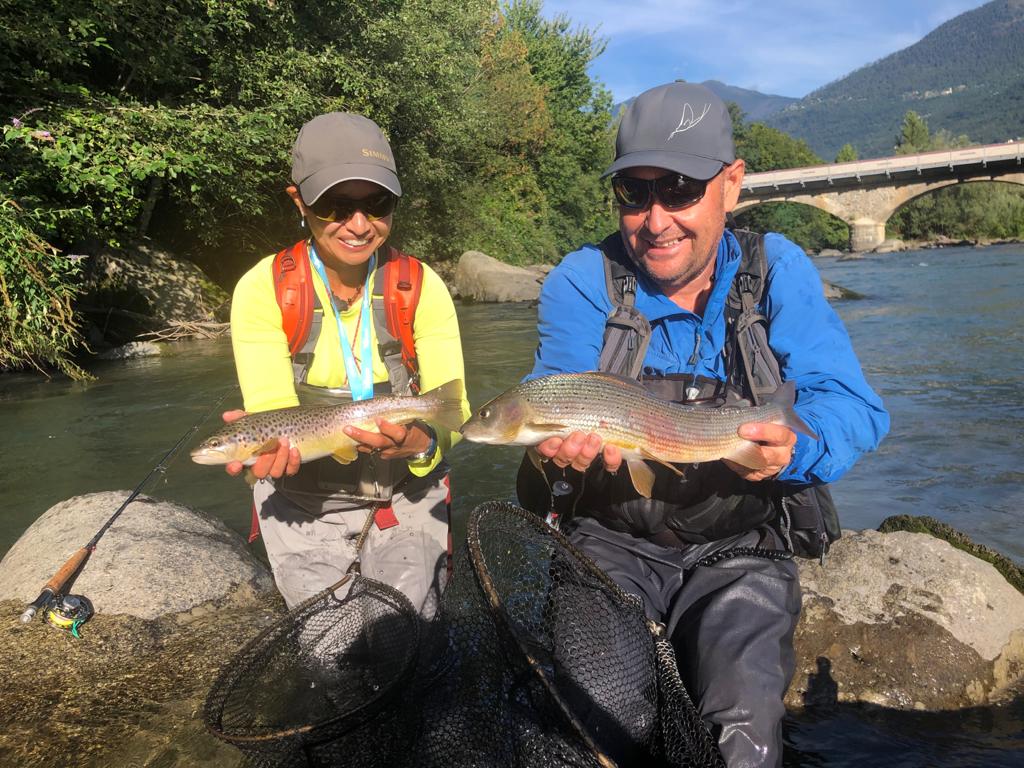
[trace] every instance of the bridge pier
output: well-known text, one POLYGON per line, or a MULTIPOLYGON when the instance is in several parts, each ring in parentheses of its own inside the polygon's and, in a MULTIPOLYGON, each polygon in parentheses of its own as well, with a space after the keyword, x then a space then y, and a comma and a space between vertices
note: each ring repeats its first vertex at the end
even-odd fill
POLYGON ((883 243, 885 239, 885 223, 865 218, 860 218, 853 221, 850 228, 850 251, 855 252, 863 252, 870 251, 883 243))

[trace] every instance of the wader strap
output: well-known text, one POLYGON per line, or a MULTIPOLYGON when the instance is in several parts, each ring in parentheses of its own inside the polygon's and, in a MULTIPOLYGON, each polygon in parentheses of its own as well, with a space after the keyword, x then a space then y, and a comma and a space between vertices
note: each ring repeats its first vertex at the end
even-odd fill
POLYGON ((403 361, 401 343, 388 329, 386 320, 387 310, 384 297, 377 292, 378 288, 377 284, 380 280, 381 270, 375 277, 374 293, 371 304, 372 308, 374 327, 377 334, 378 352, 386 368, 393 393, 400 395, 412 395, 410 374, 403 361))
POLYGON ((749 393, 755 405, 761 404, 766 396, 774 392, 783 382, 778 362, 768 345, 768 319, 757 309, 763 295, 767 271, 767 264, 763 235, 743 230, 733 230, 733 234, 741 247, 741 261, 729 292, 726 309, 727 322, 729 326, 726 343, 727 377, 737 391, 749 393))
POLYGON ((323 307, 317 293, 313 291, 313 307, 308 336, 300 350, 292 355, 293 378, 296 384, 305 384, 314 358, 314 352, 321 330, 323 319, 323 307))
POLYGON ((604 240, 600 245, 603 257, 607 293, 613 307, 606 320, 603 343, 598 366, 600 371, 618 374, 633 379, 639 379, 644 359, 651 335, 651 327, 646 317, 635 308, 637 280, 634 272, 622 263, 621 259, 626 258, 619 235, 615 233, 604 240))

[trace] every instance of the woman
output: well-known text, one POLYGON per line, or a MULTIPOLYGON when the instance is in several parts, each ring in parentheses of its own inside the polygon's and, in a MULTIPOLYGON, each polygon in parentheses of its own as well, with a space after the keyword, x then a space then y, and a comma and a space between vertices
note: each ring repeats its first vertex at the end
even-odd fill
MULTIPOLYGON (((382 323, 383 265, 407 257, 386 246, 401 189, 391 147, 376 123, 360 115, 335 112, 318 116, 302 126, 292 151, 292 186, 286 188, 310 237, 275 256, 265 257, 241 278, 234 292, 231 317, 232 345, 246 412, 255 412, 304 404, 364 399, 386 392, 428 391, 452 379, 464 379, 460 336, 453 302, 442 280, 425 264, 412 326, 415 360, 396 365, 382 350, 399 348, 382 323), (298 280, 298 291, 312 286, 316 307, 308 340, 296 342, 294 328, 286 329, 296 310, 282 297, 298 280)), ((347 426, 344 431, 359 442, 360 458, 346 466, 327 458, 301 465, 301 455, 282 438, 255 463, 254 506, 279 591, 290 608, 341 579, 357 555, 356 540, 371 514, 375 521, 358 554, 363 574, 397 587, 427 616, 433 612, 444 576, 448 546, 448 466, 442 459, 459 435, 422 421, 403 426, 382 421, 378 433, 347 426)), ((243 469, 235 462, 227 470, 235 475, 243 469)), ((224 414, 229 421, 243 412, 224 414)), ((464 398, 464 417, 470 412, 464 398)), ((310 309, 301 320, 310 321, 310 309)))

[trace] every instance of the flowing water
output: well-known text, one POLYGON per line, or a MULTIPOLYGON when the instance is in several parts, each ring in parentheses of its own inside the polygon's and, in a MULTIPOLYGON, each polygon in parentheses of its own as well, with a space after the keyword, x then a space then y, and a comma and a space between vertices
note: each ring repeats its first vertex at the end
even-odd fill
MULTIPOLYGON (((892 431, 878 452, 866 457, 833 488, 844 528, 872 528, 892 514, 932 515, 1019 562, 1024 560, 1024 467, 1024 312, 1024 245, 983 248, 952 248, 869 256, 858 260, 821 259, 816 262, 824 278, 865 294, 865 299, 837 304, 867 374, 892 414, 892 431)), ((78 383, 19 374, 0 377, 0 410, 3 432, 0 484, 0 556, 48 507, 71 496, 102 490, 134 488, 188 429, 208 415, 222 394, 225 406, 239 404, 227 341, 168 345, 160 357, 90 365, 99 381, 78 383)), ((1024 703, 981 709, 957 716, 848 709, 814 712, 787 720, 788 765, 823 766, 1024 765, 1024 703)), ((459 308, 471 402, 477 405, 511 385, 530 369, 535 341, 535 308, 524 305, 467 305, 459 308)), ((207 510, 241 533, 249 531, 249 503, 246 485, 215 468, 194 465, 183 453, 144 492, 207 510)), ((455 511, 462 518, 480 501, 511 498, 522 450, 462 443, 452 453, 455 511)), ((215 419, 210 419, 188 443, 213 430, 215 419)))

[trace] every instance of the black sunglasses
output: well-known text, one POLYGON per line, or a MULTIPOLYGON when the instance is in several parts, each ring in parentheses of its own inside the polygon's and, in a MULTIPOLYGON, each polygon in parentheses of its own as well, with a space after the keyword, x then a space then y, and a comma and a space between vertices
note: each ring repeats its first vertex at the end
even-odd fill
POLYGON ((705 180, 692 179, 677 173, 672 173, 652 180, 642 179, 626 176, 616 176, 612 178, 612 189, 618 204, 625 208, 639 210, 648 208, 656 198, 665 209, 677 209, 693 205, 703 198, 707 185, 711 179, 705 180))
POLYGON ((357 211, 362 211, 368 220, 372 222, 385 217, 394 212, 397 204, 397 196, 386 189, 362 198, 354 199, 341 196, 323 196, 311 205, 307 206, 318 219, 327 222, 345 222, 357 211))

